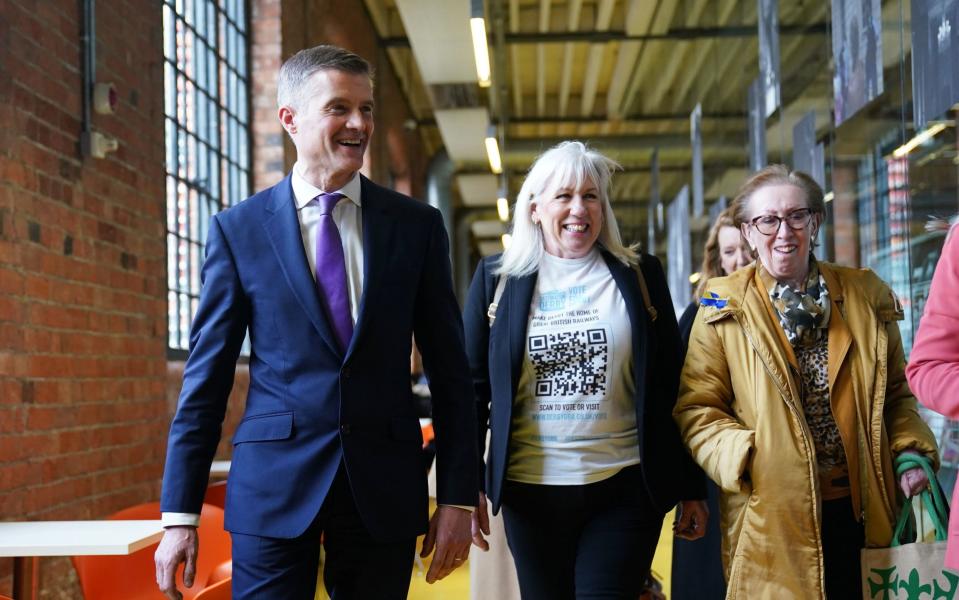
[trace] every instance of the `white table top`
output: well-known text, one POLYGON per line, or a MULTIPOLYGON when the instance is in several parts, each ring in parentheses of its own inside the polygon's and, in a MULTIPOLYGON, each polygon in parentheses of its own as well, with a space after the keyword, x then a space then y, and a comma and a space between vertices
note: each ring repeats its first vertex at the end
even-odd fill
POLYGON ((216 460, 211 463, 210 473, 211 475, 220 476, 228 476, 231 465, 231 460, 216 460))
POLYGON ((67 556, 90 555, 127 555, 159 541, 163 533, 160 520, 93 520, 89 521, 58 521, 0 522, 0 557, 67 556))

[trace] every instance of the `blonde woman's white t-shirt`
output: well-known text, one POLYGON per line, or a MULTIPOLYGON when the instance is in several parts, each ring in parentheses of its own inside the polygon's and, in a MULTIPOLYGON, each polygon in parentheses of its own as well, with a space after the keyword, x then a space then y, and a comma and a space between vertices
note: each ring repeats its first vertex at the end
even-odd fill
POLYGON ((634 396, 631 327, 624 300, 600 252, 594 249, 588 256, 576 259, 563 259, 547 254, 539 267, 536 287, 531 304, 523 366, 513 409, 511 442, 507 478, 519 482, 550 485, 578 485, 596 482, 610 477, 623 468, 639 462, 634 396))

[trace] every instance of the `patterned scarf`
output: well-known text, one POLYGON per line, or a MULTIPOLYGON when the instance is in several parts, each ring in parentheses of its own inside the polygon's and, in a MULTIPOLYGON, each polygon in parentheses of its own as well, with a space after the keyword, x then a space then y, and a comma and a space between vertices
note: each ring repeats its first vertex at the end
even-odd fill
POLYGON ((815 344, 826 332, 829 320, 831 303, 825 281, 820 272, 815 258, 811 257, 805 292, 792 289, 788 285, 777 282, 765 272, 763 279, 767 283, 772 304, 777 313, 786 336, 793 347, 808 347, 815 344))

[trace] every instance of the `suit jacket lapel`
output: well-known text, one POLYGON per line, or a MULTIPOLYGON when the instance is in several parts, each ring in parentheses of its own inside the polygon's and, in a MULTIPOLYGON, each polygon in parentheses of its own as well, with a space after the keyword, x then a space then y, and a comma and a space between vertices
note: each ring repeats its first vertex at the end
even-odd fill
POLYGON ((798 383, 799 365, 794 352, 781 326, 763 282, 757 269, 746 288, 742 303, 743 309, 740 322, 760 358, 766 366, 768 372, 782 392, 786 401, 792 403, 801 411, 801 402, 798 383))
POLYGON ((323 310, 316 284, 310 269, 303 244, 289 174, 283 181, 273 187, 266 208, 268 214, 263 223, 282 271, 294 294, 310 321, 332 352, 339 356, 341 352, 323 310))
MULTIPOLYGON (((648 351, 647 344, 647 325, 649 317, 642 299, 636 272, 632 268, 625 265, 612 255, 603 251, 603 257, 618 288, 624 300, 631 327, 633 363, 633 376, 637 397, 644 398, 644 390, 648 351)), ((641 418, 640 406, 637 402, 637 418, 641 418)), ((637 424, 642 425, 641 421, 637 424)))
POLYGON ((369 299, 382 279, 384 269, 389 257, 390 250, 393 246, 395 219, 390 216, 391 212, 389 204, 377 191, 370 181, 361 175, 361 185, 363 253, 364 260, 363 271, 364 275, 363 289, 354 332, 346 354, 348 357, 367 328, 369 319, 368 312, 369 299))
POLYGON ((831 312, 828 325, 828 379, 831 397, 841 367, 845 359, 852 342, 852 336, 849 328, 846 323, 842 308, 844 301, 842 287, 838 279, 829 267, 820 263, 820 272, 826 281, 826 285, 831 301, 831 312))
POLYGON ((509 280, 503 292, 508 301, 507 324, 507 331, 509 335, 510 379, 513 399, 516 394, 525 356, 525 346, 532 298, 536 285, 537 275, 533 274, 528 276, 509 280))

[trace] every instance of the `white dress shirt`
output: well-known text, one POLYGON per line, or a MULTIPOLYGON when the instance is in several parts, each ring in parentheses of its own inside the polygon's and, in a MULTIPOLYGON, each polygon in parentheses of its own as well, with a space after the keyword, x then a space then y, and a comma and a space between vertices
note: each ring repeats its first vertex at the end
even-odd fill
POLYGON ((344 254, 352 318, 355 325, 358 316, 364 281, 363 272, 364 261, 361 206, 361 185, 358 171, 351 180, 339 190, 321 190, 304 179, 299 173, 298 164, 294 164, 291 180, 303 244, 314 280, 316 276, 316 251, 320 205, 312 200, 321 194, 329 192, 337 192, 346 196, 334 207, 332 217, 340 233, 344 254))

